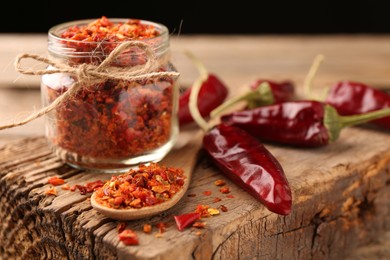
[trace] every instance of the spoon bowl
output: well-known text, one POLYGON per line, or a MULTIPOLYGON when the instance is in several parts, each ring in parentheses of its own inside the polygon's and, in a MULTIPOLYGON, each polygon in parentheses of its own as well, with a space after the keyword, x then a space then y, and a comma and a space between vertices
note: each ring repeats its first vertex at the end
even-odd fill
POLYGON ((198 132, 194 137, 193 133, 188 135, 180 134, 179 137, 179 144, 159 163, 164 165, 183 169, 185 178, 184 179, 184 184, 182 188, 168 200, 161 203, 140 208, 124 209, 115 209, 104 206, 100 204, 96 201, 96 193, 94 192, 91 197, 91 204, 94 209, 106 216, 113 219, 126 221, 127 220, 132 220, 149 217, 163 212, 174 206, 185 194, 189 186, 193 169, 197 160, 202 141, 202 132, 198 132))

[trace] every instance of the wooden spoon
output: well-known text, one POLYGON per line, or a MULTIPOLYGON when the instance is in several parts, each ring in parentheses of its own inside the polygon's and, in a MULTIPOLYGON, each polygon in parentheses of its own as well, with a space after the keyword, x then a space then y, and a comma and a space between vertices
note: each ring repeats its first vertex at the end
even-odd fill
POLYGON ((180 134, 178 138, 177 143, 173 149, 160 163, 165 165, 184 169, 185 182, 181 190, 170 199, 162 203, 151 206, 139 208, 140 209, 114 209, 103 206, 95 201, 96 194, 94 192, 91 197, 91 205, 98 211, 108 217, 118 220, 131 220, 143 218, 158 214, 174 206, 185 194, 189 186, 193 169, 197 160, 202 141, 202 132, 196 132, 193 131, 189 132, 185 132, 180 134))

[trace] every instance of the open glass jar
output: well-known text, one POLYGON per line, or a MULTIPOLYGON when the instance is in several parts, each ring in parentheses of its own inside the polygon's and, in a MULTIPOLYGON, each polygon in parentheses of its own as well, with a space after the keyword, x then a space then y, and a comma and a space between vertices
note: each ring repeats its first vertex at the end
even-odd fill
MULTIPOLYGON (((167 77, 138 80, 128 80, 106 79, 84 86, 75 94, 62 103, 46 116, 46 135, 55 151, 60 158, 69 164, 80 168, 110 171, 122 171, 140 163, 160 161, 171 149, 178 131, 177 115, 178 87, 175 79, 167 77)), ((169 36, 167 28, 163 25, 147 21, 120 19, 108 19, 104 17, 99 20, 85 20, 66 23, 55 26, 49 30, 48 50, 50 56, 58 62, 74 67, 86 64, 98 66, 121 42, 132 40, 140 41, 150 46, 154 53, 159 66, 154 72, 169 71, 176 71, 169 59, 169 36), (107 25, 111 26, 112 34, 107 33, 107 25), (83 28, 83 33, 78 32, 83 28), (100 39, 95 41, 90 39, 100 39)), ((44 107, 48 105, 74 85, 78 78, 65 72, 42 76, 41 92, 44 107)), ((145 65, 146 61, 145 51, 138 47, 130 48, 119 55, 110 65, 122 69, 145 65)))

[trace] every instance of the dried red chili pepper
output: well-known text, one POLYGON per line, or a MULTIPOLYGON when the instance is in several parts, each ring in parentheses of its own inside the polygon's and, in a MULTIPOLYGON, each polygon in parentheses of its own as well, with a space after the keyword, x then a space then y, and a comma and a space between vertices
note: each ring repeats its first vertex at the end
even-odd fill
MULTIPOLYGON (((390 108, 390 94, 362 83, 350 81, 341 81, 335 83, 332 87, 325 89, 326 94, 325 98, 322 96, 316 99, 325 100, 324 102, 334 107, 340 115, 345 116, 362 114, 383 109, 390 108)), ((321 63, 324 59, 324 55, 317 55, 306 78, 304 88, 307 96, 313 96, 312 91, 312 83, 319 67, 321 63)), ((385 129, 390 129, 390 115, 379 119, 372 120, 368 123, 374 124, 385 129)))
POLYGON ((119 240, 123 242, 126 245, 138 245, 139 243, 138 237, 136 233, 132 230, 131 229, 127 229, 123 231, 119 234, 119 240))
MULTIPOLYGON (((203 64, 191 54, 189 54, 194 62, 197 66, 199 71, 205 79, 203 83, 199 92, 199 96, 197 104, 200 112, 203 117, 209 116, 210 112, 221 104, 226 98, 228 94, 228 90, 218 77, 208 72, 203 64)), ((180 126, 193 122, 193 119, 189 110, 189 100, 192 88, 188 88, 180 97, 179 102, 179 110, 178 114, 180 126)))
POLYGON ((206 133, 203 140, 203 146, 215 163, 221 170, 228 177, 261 202, 271 211, 285 216, 291 212, 292 196, 290 188, 287 179, 281 166, 272 154, 259 142, 253 137, 246 132, 236 127, 223 124, 219 124, 206 133))
POLYGON ((284 144, 307 147, 313 147, 326 145, 338 139, 341 130, 345 127, 352 126, 390 115, 390 108, 359 115, 349 116, 340 116, 333 107, 324 103, 316 101, 296 101, 294 102, 287 102, 266 106, 260 107, 250 110, 237 111, 222 117, 222 121, 227 124, 243 129, 252 135, 262 140, 267 141, 284 144))
POLYGON ((193 223, 197 220, 200 219, 200 214, 198 213, 186 213, 188 214, 177 215, 179 216, 174 216, 175 221, 178 229, 179 231, 183 231, 185 228, 193 223))
POLYGON ((247 108, 255 108, 261 106, 273 104, 292 100, 294 95, 294 86, 292 82, 288 81, 284 81, 279 83, 268 80, 260 79, 251 84, 250 86, 252 90, 228 100, 218 107, 211 112, 211 117, 215 117, 222 113, 222 112, 240 102, 245 101, 247 108))
MULTIPOLYGON (((325 100, 326 103, 332 105, 336 109, 339 114, 344 116, 351 115, 361 114, 386 108, 390 108, 390 94, 362 83, 347 81, 336 82, 330 89, 325 100)), ((374 124, 386 129, 390 129, 390 116, 368 122, 374 124)))
MULTIPOLYGON (((269 86, 271 90, 272 95, 272 99, 269 104, 271 104, 283 102, 290 101, 294 98, 295 92, 295 87, 292 81, 286 81, 276 82, 271 80, 259 79, 258 79, 249 86, 253 89, 256 89, 260 87, 264 82, 268 83, 269 86)), ((254 106, 249 106, 250 108, 254 108, 254 106)), ((267 105, 265 104, 260 104, 263 105, 267 105)))
POLYGON ((214 127, 210 131, 208 123, 204 121, 197 109, 196 102, 198 92, 202 82, 202 77, 194 85, 190 100, 190 111, 199 126, 206 131, 203 140, 203 147, 222 172, 260 201, 271 211, 285 216, 291 212, 292 196, 288 181, 280 164, 272 154, 256 139, 244 131, 236 127, 224 124, 220 124, 214 127))

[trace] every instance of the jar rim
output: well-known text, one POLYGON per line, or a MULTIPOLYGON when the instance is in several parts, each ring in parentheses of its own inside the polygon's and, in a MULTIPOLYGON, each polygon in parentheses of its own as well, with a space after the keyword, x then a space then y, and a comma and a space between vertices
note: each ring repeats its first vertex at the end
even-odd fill
MULTIPOLYGON (((63 23, 54 26, 50 28, 48 32, 49 38, 60 41, 71 42, 75 43, 94 44, 118 44, 125 41, 121 41, 105 42, 104 41, 98 42, 85 42, 78 40, 63 38, 59 36, 59 32, 68 28, 75 25, 86 25, 94 21, 99 18, 94 19, 88 19, 76 20, 63 23)), ((167 27, 163 24, 146 20, 138 19, 133 20, 138 20, 142 23, 148 25, 152 25, 159 31, 159 35, 153 37, 140 39, 136 39, 126 40, 127 41, 141 41, 146 43, 150 40, 154 40, 168 36, 169 31, 167 27)), ((108 19, 114 23, 125 22, 134 18, 110 18, 108 19)))

